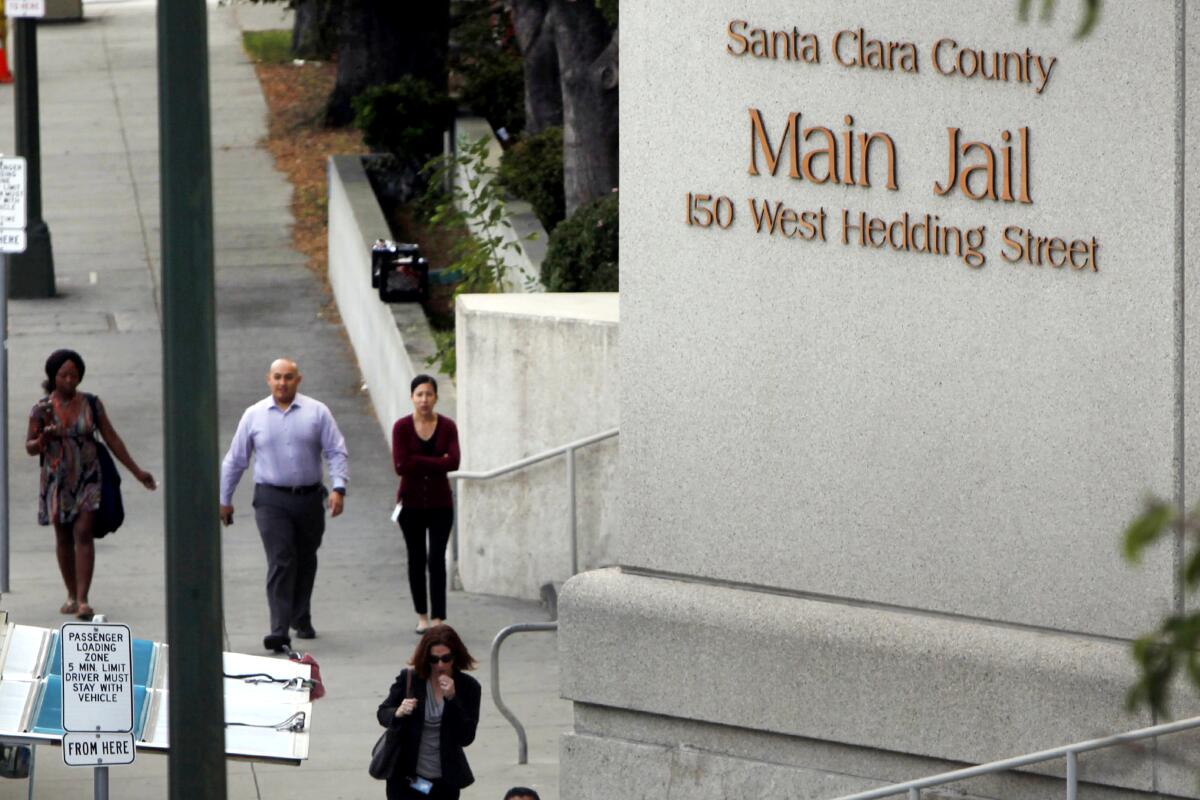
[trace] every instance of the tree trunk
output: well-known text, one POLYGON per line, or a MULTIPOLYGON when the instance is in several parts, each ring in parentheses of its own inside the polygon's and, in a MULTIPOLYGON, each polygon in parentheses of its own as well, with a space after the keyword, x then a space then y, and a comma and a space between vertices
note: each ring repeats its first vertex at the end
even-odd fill
POLYGON ((552 0, 555 12, 555 38, 560 67, 563 103, 564 185, 567 216, 581 205, 611 192, 618 185, 618 103, 619 53, 617 32, 611 28, 593 2, 581 0, 552 0))
POLYGON ((534 135, 546 128, 563 125, 563 103, 559 59, 555 41, 555 12, 549 0, 513 0, 513 19, 518 45, 522 53, 525 83, 525 130, 534 135))
POLYGON ((394 82, 406 74, 428 81, 438 90, 445 91, 447 83, 447 57, 450 11, 449 0, 342 0, 338 34, 338 67, 336 83, 326 106, 325 121, 328 126, 345 125, 353 119, 352 99, 369 87, 394 82))
POLYGON ((338 0, 294 0, 294 19, 292 43, 292 53, 295 58, 313 60, 328 60, 336 48, 338 0))

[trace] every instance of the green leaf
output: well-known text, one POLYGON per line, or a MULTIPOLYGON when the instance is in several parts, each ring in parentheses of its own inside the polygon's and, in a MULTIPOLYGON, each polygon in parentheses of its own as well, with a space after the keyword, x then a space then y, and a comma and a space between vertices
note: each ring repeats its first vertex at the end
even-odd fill
POLYGON ((1147 510, 1129 525, 1123 536, 1125 558, 1132 563, 1139 563, 1143 550, 1158 539, 1169 527, 1175 519, 1175 512, 1172 506, 1161 500, 1153 498, 1147 502, 1147 510))
POLYGON ((1193 685, 1200 686, 1200 657, 1194 650, 1187 655, 1186 665, 1188 676, 1193 685))
POLYGON ((1085 38, 1090 35, 1098 23, 1102 4, 1102 0, 1084 0, 1084 16, 1079 28, 1075 35, 1077 39, 1085 38))
MULTIPOLYGON (((1103 0, 1081 0, 1083 8, 1083 13, 1079 28, 1074 35, 1076 39, 1083 39, 1090 35, 1097 25, 1101 16, 1103 0)), ((1051 21, 1057 0, 1042 0, 1039 16, 1040 21, 1044 23, 1051 21)), ((1017 5, 1018 19, 1023 23, 1028 23, 1033 0, 1018 0, 1017 5)))
POLYGON ((1184 569, 1184 580, 1186 585, 1189 590, 1194 590, 1200 583, 1200 551, 1195 551, 1188 559, 1184 569))
POLYGON ((1176 668, 1176 651, 1172 649, 1170 637, 1164 638, 1159 634, 1152 634, 1138 638, 1132 645, 1133 656, 1139 666, 1140 678, 1130 690, 1126 698, 1127 708, 1132 711, 1145 706, 1156 714, 1163 715, 1168 705, 1170 684, 1176 668))

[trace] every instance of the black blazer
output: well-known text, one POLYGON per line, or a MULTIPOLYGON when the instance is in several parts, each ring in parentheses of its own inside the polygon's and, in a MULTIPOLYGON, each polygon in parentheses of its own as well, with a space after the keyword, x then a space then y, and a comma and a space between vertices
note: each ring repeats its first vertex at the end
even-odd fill
MULTIPOLYGON (((474 678, 460 671, 455 671, 452 676, 455 682, 455 697, 445 699, 440 731, 440 745, 442 780, 461 789, 473 784, 474 778, 463 749, 474 741, 478 722, 481 696, 481 687, 474 678)), ((418 701, 412 714, 397 719, 395 712, 405 697, 408 669, 404 669, 396 679, 377 711, 377 719, 381 725, 400 733, 402 744, 392 778, 415 776, 421 734, 424 726, 424 706, 427 700, 428 684, 414 673, 412 677, 412 694, 418 701)))

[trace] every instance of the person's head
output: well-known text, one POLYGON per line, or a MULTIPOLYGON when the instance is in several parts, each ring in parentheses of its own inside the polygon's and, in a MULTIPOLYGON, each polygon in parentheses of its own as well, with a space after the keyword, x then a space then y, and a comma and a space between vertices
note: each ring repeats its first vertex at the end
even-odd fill
POLYGON ((447 625, 441 624, 429 628, 418 643, 409 662, 418 676, 423 679, 465 670, 474 669, 476 663, 454 629, 447 625))
POLYGON ((425 374, 418 374, 412 381, 410 385, 411 395, 414 409, 419 415, 426 416, 431 413, 437 401, 437 382, 432 376, 425 374))
POLYGON ((503 800, 540 800, 540 797, 536 791, 527 787, 513 787, 506 792, 503 800))
POLYGON ((61 395, 71 396, 77 386, 82 380, 85 373, 85 365, 83 360, 77 352, 67 349, 59 349, 50 354, 45 364, 45 372, 46 378, 43 382, 42 387, 48 393, 56 390, 61 395))
POLYGON ((295 361, 287 358, 278 358, 271 364, 266 377, 272 396, 276 402, 288 406, 294 399, 302 380, 302 376, 295 361))

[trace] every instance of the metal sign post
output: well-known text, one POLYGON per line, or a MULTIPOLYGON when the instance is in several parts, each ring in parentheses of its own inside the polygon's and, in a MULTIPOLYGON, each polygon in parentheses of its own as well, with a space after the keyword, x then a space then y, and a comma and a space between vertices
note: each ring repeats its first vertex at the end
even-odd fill
POLYGON ((15 141, 17 154, 28 158, 27 174, 28 222, 19 227, 28 229, 28 233, 6 237, 9 241, 2 251, 13 254, 7 288, 13 297, 40 298, 55 296, 55 284, 50 230, 42 215, 41 181, 40 123, 37 71, 37 21, 45 15, 46 0, 6 0, 5 13, 15 21, 14 42, 16 49, 14 96, 15 114, 15 141))
POLYGON ((62 748, 64 762, 69 766, 94 767, 94 793, 96 800, 108 800, 108 766, 133 763, 135 756, 133 729, 134 713, 134 695, 132 637, 128 626, 101 622, 64 623, 60 630, 63 735, 62 748))
POLYGON ((7 306, 8 298, 8 279, 11 263, 10 257, 5 253, 0 259, 0 594, 10 593, 10 547, 8 497, 8 465, 9 457, 8 434, 8 366, 7 362, 8 334, 7 306))

